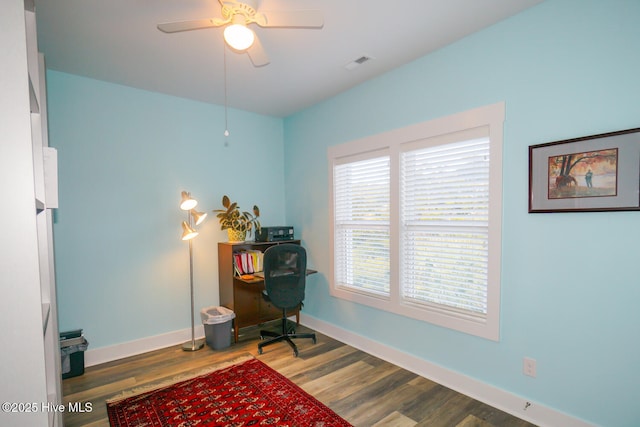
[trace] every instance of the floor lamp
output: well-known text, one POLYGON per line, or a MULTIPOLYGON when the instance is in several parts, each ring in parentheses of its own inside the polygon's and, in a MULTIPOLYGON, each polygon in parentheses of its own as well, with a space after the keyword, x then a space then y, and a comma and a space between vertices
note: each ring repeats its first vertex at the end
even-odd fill
POLYGON ((182 345, 183 351, 193 351, 200 350, 204 345, 204 339, 196 340, 195 337, 194 310, 194 297, 193 274, 193 260, 192 239, 199 234, 193 227, 202 223, 208 214, 199 212, 194 209, 197 205, 197 201, 191 197, 190 193, 183 191, 181 195, 182 199, 180 205, 180 209, 187 211, 188 220, 182 222, 183 233, 182 238, 183 241, 188 241, 189 249, 190 283, 191 311, 191 340, 182 345))

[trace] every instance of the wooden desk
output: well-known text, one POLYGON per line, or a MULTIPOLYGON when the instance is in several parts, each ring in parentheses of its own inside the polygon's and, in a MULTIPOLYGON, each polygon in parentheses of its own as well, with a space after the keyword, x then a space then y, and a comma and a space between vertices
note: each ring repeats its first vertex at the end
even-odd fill
MULTIPOLYGON (((234 254, 242 251, 253 250, 266 251, 269 247, 286 243, 300 244, 300 240, 291 240, 278 242, 250 242, 234 243, 222 242, 218 243, 219 294, 220 304, 234 311, 235 315, 234 324, 234 339, 237 343, 240 328, 257 325, 265 322, 281 318, 282 311, 263 299, 262 292, 265 288, 263 278, 256 276, 252 279, 244 280, 234 274, 234 254)), ((297 323, 299 323, 299 309, 289 311, 291 315, 295 314, 297 323)), ((315 273, 317 271, 307 269, 307 275, 315 273)))

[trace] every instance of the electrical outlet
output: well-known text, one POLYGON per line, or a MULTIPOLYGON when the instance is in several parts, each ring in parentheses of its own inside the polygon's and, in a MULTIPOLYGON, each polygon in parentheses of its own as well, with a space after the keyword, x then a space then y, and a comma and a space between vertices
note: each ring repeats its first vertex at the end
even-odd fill
POLYGON ((536 376, 536 360, 528 357, 524 357, 523 362, 523 371, 524 375, 529 376, 535 378, 536 376))

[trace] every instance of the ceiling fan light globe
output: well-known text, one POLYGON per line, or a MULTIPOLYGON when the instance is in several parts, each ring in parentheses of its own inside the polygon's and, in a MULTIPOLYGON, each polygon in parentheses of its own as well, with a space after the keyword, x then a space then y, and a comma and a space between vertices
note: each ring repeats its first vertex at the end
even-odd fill
POLYGON ((244 25, 238 24, 233 24, 226 27, 224 31, 224 38, 228 45, 234 49, 239 51, 243 51, 251 47, 255 39, 255 35, 253 31, 244 25))

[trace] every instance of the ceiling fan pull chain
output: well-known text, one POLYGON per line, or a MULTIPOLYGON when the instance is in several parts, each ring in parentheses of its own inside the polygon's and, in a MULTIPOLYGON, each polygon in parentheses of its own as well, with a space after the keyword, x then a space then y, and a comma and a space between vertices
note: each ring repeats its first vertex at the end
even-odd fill
POLYGON ((224 133, 225 139, 224 146, 228 148, 228 141, 227 137, 229 136, 228 123, 227 88, 227 71, 226 46, 223 41, 223 54, 224 76, 224 104, 225 124, 225 128, 224 133))

